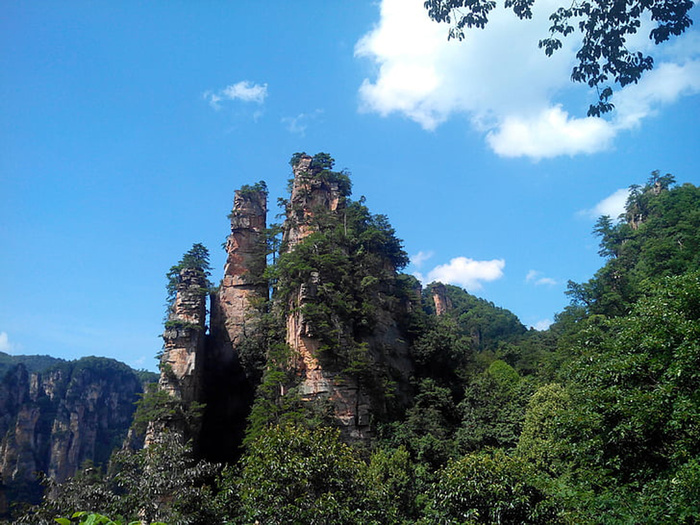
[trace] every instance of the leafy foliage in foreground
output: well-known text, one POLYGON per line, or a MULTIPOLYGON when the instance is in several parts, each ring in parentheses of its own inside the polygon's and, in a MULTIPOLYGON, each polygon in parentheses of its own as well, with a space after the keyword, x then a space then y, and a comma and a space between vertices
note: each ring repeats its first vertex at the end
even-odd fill
POLYGON ((492 453, 474 453, 450 463, 438 473, 438 480, 433 487, 422 524, 465 523, 487 523, 552 524, 561 523, 556 499, 538 478, 536 472, 528 465, 517 458, 511 457, 499 450, 492 453))
MULTIPOLYGON (((103 515, 95 513, 89 513, 85 511, 77 511, 69 518, 56 518, 55 521, 61 525, 69 525, 73 524, 84 525, 122 525, 123 522, 119 520, 115 520, 103 515)), ((144 521, 138 520, 127 523, 124 522, 124 525, 143 525, 144 521)), ((168 525, 162 522, 154 522, 149 525, 168 525)))
POLYGON ((215 485, 218 467, 203 461, 194 461, 190 447, 180 442, 179 436, 165 432, 159 436, 159 440, 138 451, 122 450, 114 454, 108 472, 104 474, 88 465, 85 470, 66 482, 59 485, 48 479, 44 502, 16 522, 37 525, 55 523, 54 518, 73 514, 78 508, 83 512, 105 514, 121 521, 161 521, 181 524, 204 525, 223 522, 223 514, 215 504, 213 489, 215 485))
POLYGON ((322 428, 312 431, 296 426, 286 425, 267 429, 251 445, 240 463, 241 475, 226 482, 230 491, 235 491, 239 502, 242 522, 249 523, 285 524, 290 523, 320 524, 324 523, 345 524, 378 524, 389 523, 387 501, 383 501, 383 494, 372 486, 366 465, 349 446, 339 441, 338 431, 328 428, 322 428))

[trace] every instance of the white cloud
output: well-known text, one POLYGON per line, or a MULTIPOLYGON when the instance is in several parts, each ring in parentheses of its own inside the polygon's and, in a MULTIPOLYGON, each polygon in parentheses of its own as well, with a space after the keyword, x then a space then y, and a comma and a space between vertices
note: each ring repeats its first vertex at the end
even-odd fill
MULTIPOLYGON (((655 70, 645 75, 640 83, 617 91, 613 101, 617 108, 610 120, 571 115, 557 99, 565 89, 573 89, 569 79, 579 39, 570 37, 563 41, 563 48, 548 58, 537 45, 538 40, 549 34, 549 16, 559 5, 559 0, 544 0, 535 2, 533 20, 520 20, 509 10, 497 8, 491 13, 488 28, 468 30, 463 41, 447 41, 448 26, 430 21, 421 0, 381 0, 379 21, 375 28, 360 39, 354 55, 370 59, 376 66, 376 79, 364 79, 359 91, 362 111, 375 112, 381 115, 400 114, 418 123, 426 130, 432 130, 454 115, 464 115, 477 130, 484 132, 488 145, 499 155, 510 157, 550 158, 561 155, 591 154, 611 147, 615 137, 621 132, 637 126, 661 105, 673 102, 681 96, 700 92, 700 61, 689 59, 693 54, 686 50, 683 63, 660 63, 655 70)), ((699 40, 684 36, 697 53, 700 48, 699 40)))
POLYGON ((449 263, 437 266, 427 273, 426 277, 419 273, 413 274, 420 280, 427 283, 438 281, 448 284, 458 285, 470 291, 478 290, 482 288, 482 283, 493 281, 499 279, 504 275, 503 270, 506 262, 502 259, 497 259, 486 261, 479 261, 464 257, 457 257, 452 259, 449 263))
POLYGON ((291 133, 304 137, 307 129, 311 122, 316 120, 323 112, 320 108, 311 113, 301 113, 294 117, 282 117, 281 122, 287 126, 287 130, 291 133))
POLYGON ((617 129, 631 129, 639 126, 645 117, 655 114, 658 106, 675 102, 679 97, 700 93, 700 60, 689 60, 682 64, 670 63, 662 63, 656 66, 654 70, 648 72, 638 84, 629 86, 619 92, 614 98, 616 109, 614 124, 617 129))
POLYGON ((4 332, 0 332, 0 352, 11 353, 16 350, 16 345, 10 341, 7 333, 3 331, 4 332))
POLYGON ((263 103, 268 94, 267 89, 267 84, 255 84, 246 80, 228 86, 218 91, 206 91, 203 96, 215 110, 221 109, 221 101, 228 101, 239 100, 243 102, 250 102, 259 104, 263 103))
POLYGON ((539 331, 543 331, 548 329, 553 323, 553 321, 549 319, 544 319, 535 323, 533 326, 534 329, 539 331))
POLYGON ((617 190, 613 193, 596 204, 593 208, 579 212, 579 215, 583 215, 592 218, 596 219, 602 215, 606 215, 614 219, 625 212, 625 206, 629 193, 629 189, 625 188, 617 190))
POLYGON ((434 255, 434 251, 423 252, 425 251, 420 251, 416 254, 410 256, 410 260, 413 265, 417 267, 421 267, 424 262, 428 260, 434 255))
POLYGON ((526 276, 526 283, 531 283, 537 286, 547 285, 552 286, 558 284, 556 280, 552 278, 543 276, 541 272, 534 270, 530 270, 526 276))
POLYGON ((490 131, 485 139, 496 154, 506 157, 530 157, 534 159, 550 158, 562 155, 590 154, 609 148, 616 133, 615 128, 603 119, 570 117, 560 104, 542 111, 529 117, 510 115, 503 117, 496 131, 490 131))

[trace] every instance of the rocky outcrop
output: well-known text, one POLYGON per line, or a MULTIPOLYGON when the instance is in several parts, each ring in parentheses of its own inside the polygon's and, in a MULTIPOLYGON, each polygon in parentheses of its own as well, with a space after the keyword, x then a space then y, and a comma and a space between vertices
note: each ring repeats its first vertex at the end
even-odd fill
POLYGON ((78 361, 64 363, 46 372, 30 374, 21 363, 8 371, 0 384, 0 474, 5 487, 12 493, 19 492, 26 495, 28 490, 37 497, 41 494, 36 481, 36 473, 41 471, 60 482, 74 475, 77 469, 87 460, 104 465, 115 447, 120 445, 131 423, 135 402, 142 389, 140 380, 130 368, 114 360, 101 358, 84 358, 78 361))
POLYGON ((206 276, 200 271, 190 268, 185 268, 180 271, 175 300, 171 308, 163 336, 164 343, 161 364, 160 387, 174 397, 187 403, 198 400, 201 386, 201 372, 203 364, 206 326, 206 300, 208 292, 208 284, 206 276))
POLYGON ((364 388, 358 378, 346 373, 321 357, 320 342, 318 336, 304 317, 302 310, 303 306, 315 300, 315 282, 300 287, 287 316, 286 329, 286 342, 292 351, 293 365, 300 378, 299 391, 304 402, 329 402, 332 407, 334 418, 344 436, 350 440, 362 440, 371 437, 371 421, 372 401, 368 391, 364 388))
POLYGON ((337 181, 318 176, 322 169, 313 165, 313 158, 304 154, 293 167, 294 180, 290 198, 287 206, 283 242, 288 251, 311 233, 318 229, 318 220, 325 213, 335 213, 344 206, 344 200, 340 185, 337 181))
POLYGON ((452 309, 452 304, 451 300, 447 294, 447 290, 444 284, 438 282, 433 284, 431 287, 431 293, 434 305, 436 315, 439 316, 443 315, 447 312, 452 309))
MULTIPOLYGON (((290 365, 297 373, 300 381, 298 389, 303 401, 324 404, 332 410, 332 416, 347 441, 366 440, 372 436, 372 418, 386 411, 383 391, 367 377, 377 370, 352 371, 358 362, 350 363, 354 358, 347 354, 354 354, 369 367, 390 371, 393 378, 400 378, 400 382, 407 383, 412 364, 408 356, 408 349, 394 316, 387 309, 377 308, 374 314, 374 330, 359 336, 355 327, 349 325, 342 315, 332 315, 337 341, 337 349, 331 351, 324 347, 323 336, 304 313, 319 303, 318 290, 322 287, 336 287, 340 283, 323 281, 324 277, 317 272, 311 272, 310 278, 286 299, 285 309, 286 323, 286 342, 293 356, 290 365)), ((348 187, 342 188, 342 179, 333 180, 333 174, 314 166, 312 157, 301 156, 294 167, 294 178, 284 226, 283 246, 287 252, 293 252, 308 236, 333 224, 343 224, 348 187)), ((394 277, 396 271, 388 259, 380 271, 394 277)), ((380 276, 370 276, 379 282, 380 276)), ((378 293, 385 291, 379 286, 378 293)))
POLYGON ((266 264, 266 241, 265 237, 267 206, 267 194, 265 190, 236 190, 231 218, 231 231, 226 243, 227 260, 224 269, 224 275, 218 292, 212 296, 212 333, 215 340, 214 349, 230 355, 246 336, 254 332, 259 316, 255 307, 256 303, 268 297, 267 283, 262 277, 266 264))
MULTIPOLYGON (((165 334, 160 386, 186 404, 194 401, 205 404, 201 427, 195 436, 195 451, 201 456, 214 461, 226 461, 235 456, 265 363, 270 327, 265 335, 260 333, 261 313, 267 304, 269 285, 265 276, 267 245, 266 234, 267 192, 263 182, 251 186, 245 186, 235 193, 230 232, 226 243, 227 259, 221 284, 211 296, 210 334, 205 337, 204 300, 196 291, 203 285, 187 274, 181 274, 174 305, 165 334)), ((365 320, 349 320, 332 313, 338 340, 336 350, 328 351, 328 334, 317 331, 308 317, 317 304, 319 287, 332 288, 341 284, 312 271, 306 281, 285 289, 284 298, 278 297, 270 313, 271 322, 283 322, 278 333, 292 352, 287 371, 294 371, 298 380, 293 386, 303 401, 331 407, 332 416, 348 440, 359 440, 371 437, 371 418, 386 410, 383 390, 375 383, 407 385, 412 366, 405 337, 396 318, 397 310, 410 308, 411 299, 394 296, 396 275, 394 260, 378 251, 371 261, 372 270, 357 282, 357 287, 376 290, 377 297, 358 299, 367 311, 365 320), (382 379, 373 384, 373 374, 382 379), (382 284, 386 275, 391 284, 382 284)), ((302 153, 293 158, 294 178, 282 228, 282 254, 291 255, 313 233, 334 230, 346 222, 348 213, 366 213, 361 210, 347 208, 346 198, 350 193, 350 182, 345 172, 331 172, 333 161, 326 153, 311 157, 302 153)), ((350 243, 343 241, 335 247, 352 259, 350 243)), ((373 231, 379 239, 384 234, 382 221, 373 231)), ((376 220, 367 212, 367 221, 376 220)), ((283 386, 280 395, 288 394, 283 386)))
POLYGON ((245 423, 252 404, 258 379, 255 375, 254 365, 241 359, 243 345, 251 346, 251 340, 259 323, 261 302, 266 301, 268 294, 267 281, 262 277, 266 264, 266 231, 267 193, 262 184, 252 187, 246 186, 235 192, 231 222, 231 229, 226 245, 227 259, 222 280, 218 292, 211 295, 211 337, 207 340, 204 374, 206 378, 203 388, 201 401, 206 405, 202 423, 202 429, 198 442, 198 450, 202 456, 212 461, 231 461, 237 457, 245 428, 245 423))

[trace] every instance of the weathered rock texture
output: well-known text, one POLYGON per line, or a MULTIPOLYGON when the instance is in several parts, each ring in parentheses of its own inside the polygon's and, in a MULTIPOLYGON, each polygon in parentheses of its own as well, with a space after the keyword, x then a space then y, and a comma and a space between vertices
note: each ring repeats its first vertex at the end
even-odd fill
POLYGON ((447 293, 445 285, 441 283, 436 283, 431 286, 432 297, 436 314, 438 316, 444 315, 447 312, 452 309, 452 303, 447 293))
POLYGON ((245 189, 236 191, 231 216, 231 231, 226 243, 227 259, 219 291, 211 296, 211 336, 207 342, 204 372, 206 377, 201 400, 206 406, 198 448, 205 458, 215 461, 233 460, 238 453, 237 446, 241 442, 245 428, 245 423, 253 401, 257 379, 246 372, 240 358, 242 345, 254 332, 259 322, 260 314, 258 308, 268 295, 267 281, 262 277, 266 264, 266 237, 267 193, 262 190, 245 189))
MULTIPOLYGON (((299 287, 298 291, 289 298, 286 307, 286 342, 292 352, 292 366, 297 372, 300 378, 299 390, 303 400, 309 402, 327 402, 332 408, 333 416, 347 440, 365 440, 372 436, 372 417, 385 412, 384 399, 369 385, 356 374, 349 373, 321 348, 320 334, 316 333, 304 314, 304 306, 316 303, 318 287, 324 284, 317 273, 312 273, 310 279, 299 287)), ((317 176, 318 171, 311 167, 312 157, 302 157, 294 168, 294 179, 284 227, 283 246, 290 252, 308 236, 317 231, 324 218, 330 214, 340 218, 345 208, 345 198, 336 182, 317 176)), ((392 371, 406 383, 412 366, 408 354, 408 350, 395 319, 390 312, 380 309, 377 313, 376 325, 372 333, 358 341, 349 326, 338 326, 339 339, 344 339, 346 345, 364 345, 371 361, 392 371)), ((396 274, 392 265, 387 262, 386 272, 396 274)))
POLYGON ((161 364, 160 387, 176 398, 186 402, 198 401, 201 384, 201 373, 203 364, 206 326, 206 300, 208 292, 208 285, 206 277, 202 272, 185 267, 180 273, 176 297, 171 309, 163 336, 164 344, 161 364))
POLYGON ((357 378, 343 373, 326 360, 321 359, 320 349, 321 345, 317 335, 302 314, 302 307, 316 298, 316 284, 314 281, 300 287, 297 295, 290 303, 286 320, 286 341, 292 351, 293 365, 299 375, 301 382, 299 389, 303 400, 307 402, 316 402, 329 401, 332 406, 334 418, 339 425, 344 436, 352 440, 361 440, 371 436, 371 399, 368 391, 364 389, 357 378))
POLYGON ((78 361, 65 363, 47 372, 29 374, 21 363, 7 372, 0 385, 0 474, 12 501, 16 491, 36 497, 41 493, 36 481, 36 472, 41 471, 60 482, 74 475, 79 467, 87 460, 104 465, 115 447, 119 446, 130 426, 136 400, 142 389, 141 382, 130 368, 111 359, 85 358, 78 361))
POLYGON ((315 221, 319 213, 330 212, 337 212, 345 203, 338 184, 339 183, 316 177, 320 169, 312 167, 312 156, 302 156, 293 168, 294 180, 291 194, 287 209, 287 214, 285 222, 283 243, 289 251, 297 244, 311 233, 317 229, 315 221))
POLYGON ((253 332, 257 324, 259 316, 255 306, 256 302, 267 298, 267 284, 262 276, 266 263, 266 241, 265 237, 267 206, 267 194, 263 191, 245 191, 239 190, 235 192, 233 211, 231 215, 231 231, 226 244, 227 259, 221 284, 218 293, 214 295, 212 307, 212 332, 217 340, 217 349, 227 353, 232 353, 245 337, 253 332))
MULTIPOLYGON (((261 314, 259 308, 268 297, 268 283, 263 277, 266 261, 266 237, 267 192, 256 185, 236 191, 231 219, 231 231, 226 244, 227 260, 221 285, 211 297, 210 335, 204 338, 203 298, 195 292, 200 285, 183 273, 169 326, 182 322, 187 326, 166 329, 161 387, 185 402, 197 401, 205 404, 201 429, 195 437, 195 449, 201 457, 217 461, 229 460, 236 455, 236 445, 240 444, 259 378, 249 365, 251 357, 263 360, 265 356, 254 354, 265 347, 255 342, 261 314)), ((322 350, 321 334, 315 333, 304 314, 305 306, 316 303, 318 285, 335 286, 339 283, 319 283, 320 275, 312 273, 311 278, 276 306, 286 325, 284 339, 291 351, 290 370, 296 371, 298 379, 297 389, 303 401, 326 403, 347 439, 365 439, 371 436, 371 420, 374 415, 386 411, 385 401, 361 373, 347 373, 347 362, 322 350)), ((346 212, 346 196, 349 192, 349 179, 314 164, 314 157, 300 156, 293 169, 294 177, 283 230, 282 252, 291 253, 311 234, 322 229, 324 224, 338 224, 346 212)), ((389 371, 384 379, 406 385, 412 368, 405 337, 391 309, 379 306, 374 317, 374 328, 359 336, 354 327, 340 326, 338 330, 344 350, 365 352, 369 362, 389 371)), ((393 280, 397 273, 388 259, 372 278, 379 283, 386 272, 393 280)), ((392 296, 392 291, 376 284, 378 295, 392 296)), ((398 305, 398 309, 408 309, 411 305, 398 305)))
MULTIPOLYGON (((162 337, 164 341, 160 364, 159 388, 167 393, 184 407, 189 407, 193 403, 200 403, 202 398, 203 370, 205 357, 207 300, 209 284, 207 277, 202 271, 192 268, 182 268, 179 273, 175 299, 172 304, 162 337)), ((156 440, 159 433, 165 430, 178 432, 184 441, 193 439, 196 445, 199 429, 181 416, 177 416, 150 422, 146 431, 144 445, 148 446, 156 440)))

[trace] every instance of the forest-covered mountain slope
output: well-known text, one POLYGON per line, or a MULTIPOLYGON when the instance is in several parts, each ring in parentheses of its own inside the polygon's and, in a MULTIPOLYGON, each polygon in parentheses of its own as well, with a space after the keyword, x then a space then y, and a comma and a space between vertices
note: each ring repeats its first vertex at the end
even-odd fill
POLYGON ((413 277, 400 273, 407 256, 387 218, 370 212, 363 200, 352 201, 349 173, 333 171, 333 161, 328 154, 294 155, 284 225, 266 225, 266 185, 244 186, 235 196, 224 279, 213 295, 207 335, 208 252, 197 244, 169 274, 174 297, 166 329, 160 385, 140 401, 134 431, 146 434, 146 449, 119 451, 104 474, 87 473, 54 487, 46 501, 22 519, 29 523, 48 523, 54 517, 82 509, 121 518, 174 523, 441 523, 696 523, 700 517, 700 223, 700 189, 654 172, 646 185, 633 187, 621 220, 602 217, 595 227, 606 263, 589 282, 568 285, 572 301, 548 331, 527 330, 512 313, 453 286, 434 282, 424 287, 413 277), (235 410, 225 411, 229 399, 237 400, 235 410), (208 462, 226 456, 227 466, 208 462), (212 425, 221 416, 231 424, 212 425))
POLYGON ((0 377, 4 376, 8 370, 21 363, 30 373, 37 372, 41 372, 63 361, 64 360, 46 355, 11 355, 0 351, 0 377))

